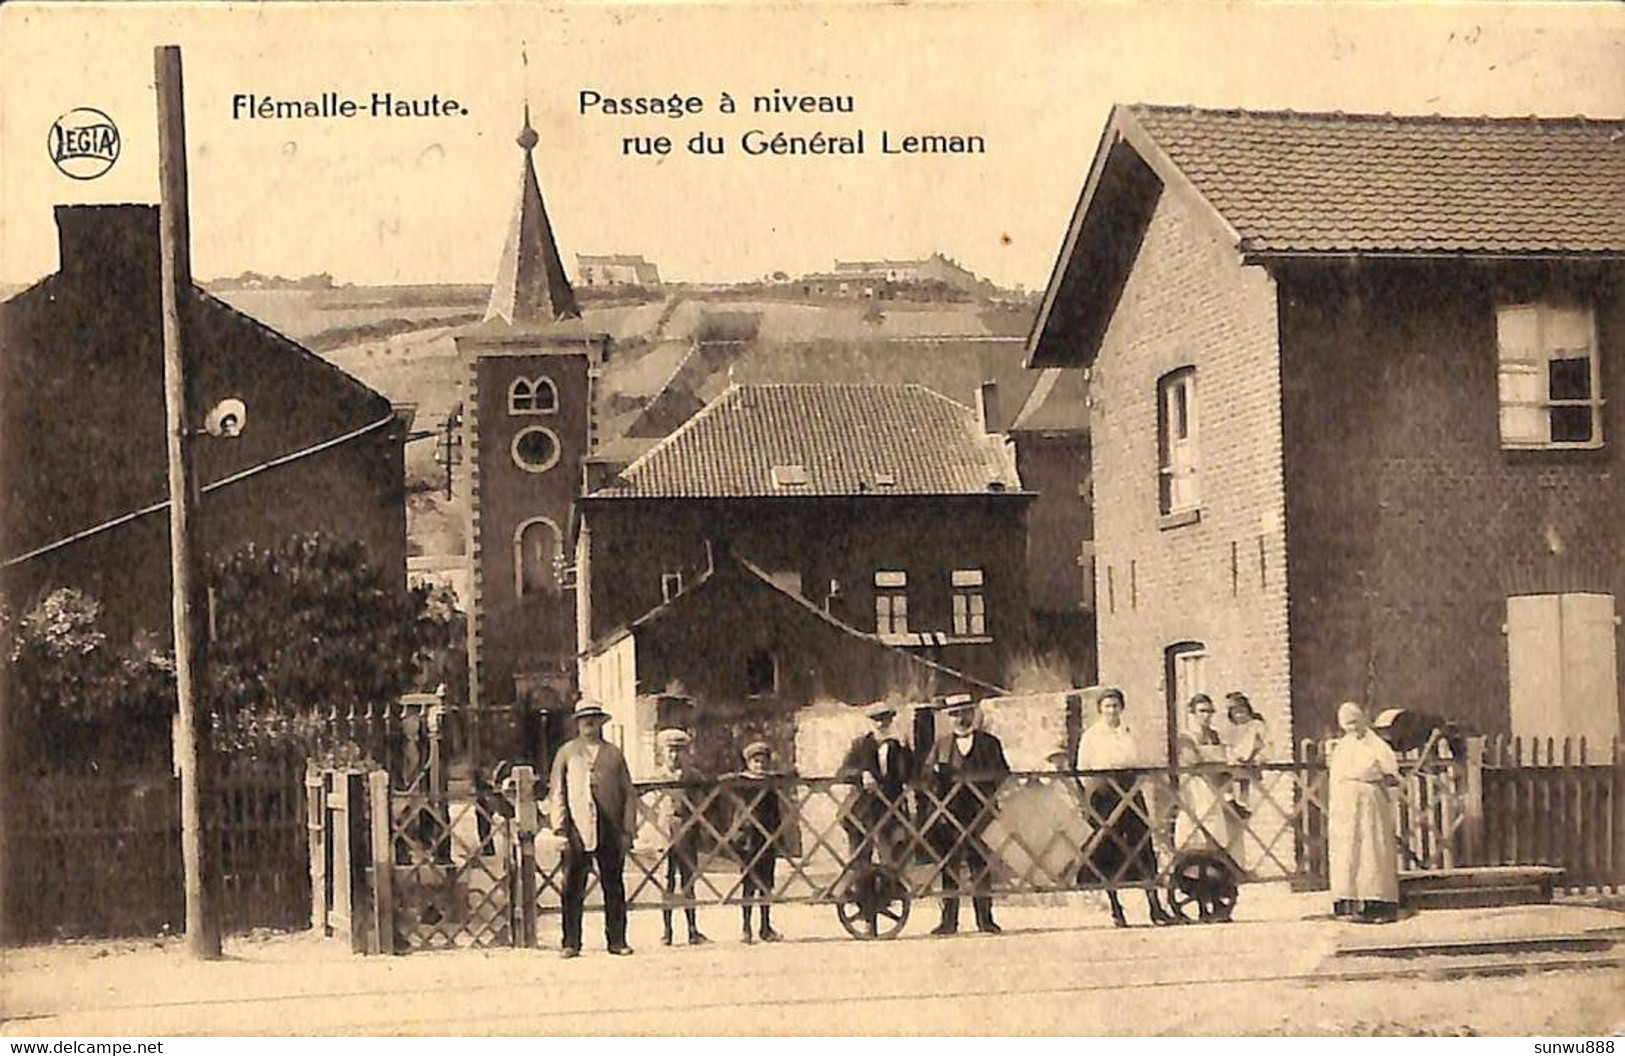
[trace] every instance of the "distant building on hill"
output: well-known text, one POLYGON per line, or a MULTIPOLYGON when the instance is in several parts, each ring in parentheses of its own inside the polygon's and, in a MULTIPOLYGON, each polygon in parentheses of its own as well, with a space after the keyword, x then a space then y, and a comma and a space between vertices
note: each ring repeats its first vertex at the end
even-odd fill
POLYGON ((657 265, 644 259, 641 255, 593 255, 577 254, 576 259, 581 283, 586 286, 613 286, 622 285, 657 286, 662 284, 657 265))
POLYGON ((812 296, 832 295, 890 299, 901 296, 919 299, 922 294, 939 299, 988 298, 997 292, 998 288, 940 252, 923 259, 836 261, 832 272, 806 275, 802 281, 803 293, 812 296))

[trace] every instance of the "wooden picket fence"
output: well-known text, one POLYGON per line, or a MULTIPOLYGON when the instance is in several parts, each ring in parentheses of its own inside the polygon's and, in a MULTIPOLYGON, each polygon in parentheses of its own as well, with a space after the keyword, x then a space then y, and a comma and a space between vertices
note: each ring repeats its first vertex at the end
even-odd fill
POLYGON ((1485 741, 1481 773, 1483 813, 1481 865, 1552 865, 1564 868, 1563 889, 1572 892, 1619 892, 1625 888, 1625 747, 1616 740, 1594 748, 1582 739, 1531 739, 1496 737, 1485 741))
MULTIPOLYGON (((116 776, 76 773, 11 778, 5 788, 4 902, 0 936, 8 944, 66 938, 165 934, 184 931, 184 892, 180 837, 179 781, 171 774, 116 776)), ((217 804, 209 832, 221 867, 224 925, 235 932, 258 927, 295 928, 308 925, 311 901, 303 785, 305 763, 297 754, 229 759, 217 783, 217 804)))

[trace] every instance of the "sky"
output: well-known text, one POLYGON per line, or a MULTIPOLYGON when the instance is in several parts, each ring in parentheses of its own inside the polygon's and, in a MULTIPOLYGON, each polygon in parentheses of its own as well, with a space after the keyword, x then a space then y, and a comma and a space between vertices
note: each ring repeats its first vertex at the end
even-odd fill
POLYGON ((0 8, 0 283, 31 282, 56 268, 54 203, 157 200, 153 46, 179 43, 184 53, 195 275, 204 279, 249 271, 292 276, 323 272, 355 284, 490 281, 519 187, 521 107, 528 101, 540 141, 535 158, 559 245, 573 270, 574 253, 637 253, 657 263, 666 279, 724 282, 829 269, 836 259, 911 258, 941 251, 1005 286, 1044 285, 1113 102, 1410 113, 1621 116, 1625 110, 1625 4, 1044 3, 1009 0, 1000 3, 592 4, 6 4, 0 8), (233 119, 234 94, 313 100, 330 91, 367 103, 374 92, 455 98, 468 114, 438 118, 233 119), (106 176, 75 182, 57 171, 45 146, 56 117, 82 105, 106 111, 120 128, 123 152, 106 176), (864 156, 745 156, 739 138, 751 129, 795 135, 866 133, 864 156), (582 90, 609 96, 700 95, 706 113, 680 118, 578 112, 582 90), (880 133, 981 135, 983 155, 881 155, 880 133), (855 113, 752 115, 750 97, 773 91, 853 97, 855 113), (625 156, 623 138, 666 134, 676 141, 668 157, 625 156), (724 138, 723 157, 689 155, 683 143, 700 130, 724 138), (742 106, 736 115, 716 112, 724 90, 742 106))

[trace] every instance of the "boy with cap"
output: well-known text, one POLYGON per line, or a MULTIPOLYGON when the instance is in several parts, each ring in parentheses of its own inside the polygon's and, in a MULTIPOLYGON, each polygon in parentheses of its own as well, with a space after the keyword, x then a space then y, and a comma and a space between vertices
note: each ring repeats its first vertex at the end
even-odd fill
POLYGON ((782 801, 768 769, 773 750, 765 741, 755 740, 744 748, 745 771, 732 777, 733 795, 739 810, 732 847, 742 862, 742 904, 743 940, 747 945, 754 941, 751 924, 753 900, 759 899, 760 939, 766 942, 780 941, 782 937, 771 925, 771 901, 775 888, 775 874, 783 816, 782 801))
POLYGON ((993 918, 989 870, 989 851, 980 836, 993 816, 994 797, 1010 769, 999 738, 977 726, 977 704, 968 693, 946 697, 943 709, 951 720, 951 730, 936 740, 925 760, 925 769, 932 779, 936 802, 930 806, 934 819, 927 832, 929 844, 942 861, 943 897, 941 919, 932 935, 948 935, 957 932, 961 865, 968 871, 973 893, 972 899, 978 931, 997 935, 1001 930, 993 918))
POLYGON ((671 904, 679 893, 683 899, 689 945, 704 944, 710 940, 697 928, 697 911, 694 904, 695 878, 698 871, 699 833, 694 817, 698 787, 704 783, 704 775, 686 762, 692 736, 682 729, 666 728, 655 735, 662 760, 654 775, 655 780, 677 786, 663 790, 657 809, 658 828, 667 841, 664 891, 667 905, 662 908, 662 945, 671 945, 673 940, 673 916, 671 904))
POLYGON ((606 940, 611 955, 629 955, 633 952, 626 942, 627 914, 623 876, 625 854, 630 849, 637 832, 637 793, 621 750, 604 740, 603 729, 609 715, 597 703, 583 698, 574 709, 578 735, 559 749, 551 769, 550 792, 553 828, 566 842, 566 874, 563 894, 562 955, 567 958, 579 956, 588 870, 595 861, 604 895, 606 940))

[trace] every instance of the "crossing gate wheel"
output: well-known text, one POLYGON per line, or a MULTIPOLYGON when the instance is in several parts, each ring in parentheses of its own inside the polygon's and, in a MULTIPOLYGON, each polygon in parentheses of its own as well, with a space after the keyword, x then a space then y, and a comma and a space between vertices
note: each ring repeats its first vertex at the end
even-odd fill
POLYGON ((893 938, 900 934, 907 921, 911 906, 911 896, 901 874, 890 866, 872 865, 864 868, 855 875, 842 893, 836 905, 839 921, 850 936, 863 940, 893 938))
POLYGON ((1181 854, 1175 861, 1169 875, 1167 893, 1169 906, 1177 916, 1186 921, 1194 919, 1201 922, 1222 922, 1230 920, 1238 897, 1238 886, 1235 873, 1225 859, 1210 853, 1195 852, 1181 854))

